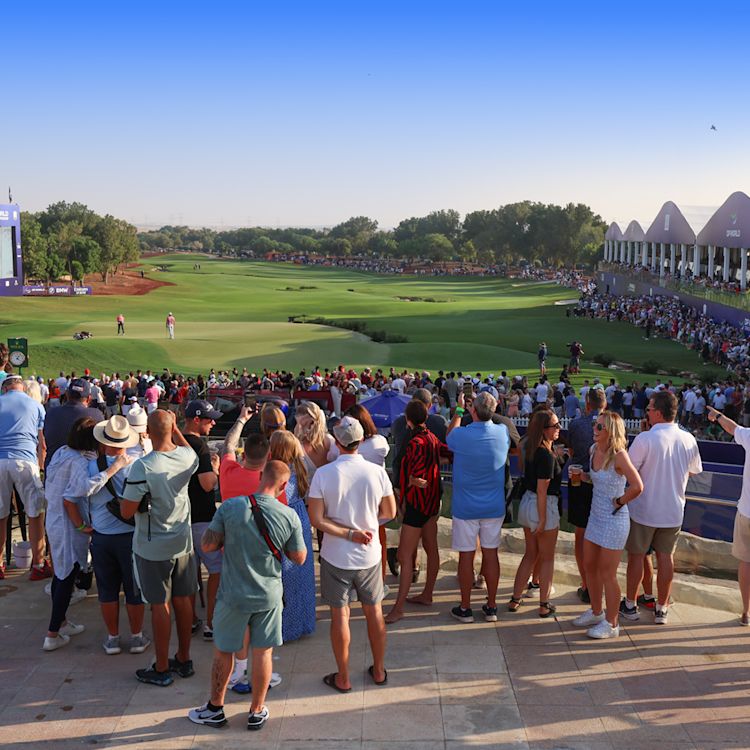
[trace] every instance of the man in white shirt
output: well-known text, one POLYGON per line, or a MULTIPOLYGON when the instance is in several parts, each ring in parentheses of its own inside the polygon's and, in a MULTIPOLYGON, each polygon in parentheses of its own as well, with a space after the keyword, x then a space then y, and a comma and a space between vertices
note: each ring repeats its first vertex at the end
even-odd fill
POLYGON ((391 388, 397 391, 401 394, 404 394, 406 387, 406 383, 404 379, 399 375, 395 376, 391 383, 391 388))
POLYGON ((364 434, 361 424, 353 417, 345 417, 332 429, 340 454, 336 461, 317 470, 308 492, 308 501, 311 524, 324 534, 320 552, 320 575, 321 597, 329 605, 331 613, 331 640, 338 671, 324 676, 324 683, 337 692, 346 693, 351 691, 349 668, 349 647, 350 639, 349 616, 350 590, 355 588, 366 619, 373 663, 368 671, 375 685, 383 685, 388 680, 384 662, 386 635, 381 603, 383 596, 381 549, 378 533, 380 521, 390 520, 396 516, 396 505, 391 482, 383 467, 367 461, 357 453, 364 434))
POLYGON ((692 423, 693 419, 693 414, 695 407, 697 396, 693 389, 688 389, 684 392, 683 399, 683 419, 682 424, 686 426, 692 423))
POLYGON ((590 390, 589 382, 586 378, 583 382, 583 385, 580 390, 580 398, 581 402, 585 404, 588 391, 590 390))
POLYGON ((544 404, 547 402, 549 394, 549 387, 544 377, 537 385, 535 390, 536 392, 536 404, 544 404))
POLYGON ((742 601, 743 608, 739 623, 744 626, 750 626, 750 428, 740 427, 734 421, 712 408, 708 406, 709 413, 708 417, 709 421, 717 423, 724 430, 734 437, 735 442, 745 449, 742 490, 738 503, 733 532, 732 554, 738 561, 738 580, 742 601))
POLYGON ((614 393, 617 389, 616 379, 610 379, 610 384, 606 387, 605 391, 608 407, 611 406, 614 393))
POLYGON ((675 421, 677 410, 677 399, 670 391, 663 390, 653 394, 647 408, 647 417, 650 429, 637 435, 629 450, 629 457, 644 481, 644 489, 640 496, 629 504, 631 526, 626 546, 628 553, 627 580, 627 593, 620 606, 620 616, 630 620, 638 620, 640 616, 635 600, 643 574, 644 556, 651 546, 656 553, 658 566, 657 582, 658 596, 655 612, 655 624, 665 624, 674 570, 673 554, 682 525, 684 515, 686 486, 690 476, 703 472, 697 441, 693 435, 679 428, 675 421))
POLYGON ((725 409, 727 401, 726 397, 724 393, 721 389, 718 389, 713 399, 713 406, 716 410, 721 412, 725 409))

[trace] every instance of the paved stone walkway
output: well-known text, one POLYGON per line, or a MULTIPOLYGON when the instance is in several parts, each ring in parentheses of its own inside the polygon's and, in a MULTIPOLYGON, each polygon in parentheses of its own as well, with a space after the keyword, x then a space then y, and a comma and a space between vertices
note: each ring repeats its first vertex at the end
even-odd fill
MULTIPOLYGON (((750 633, 726 612, 674 605, 668 626, 655 626, 649 613, 639 623, 626 623, 620 639, 595 643, 569 625, 581 608, 572 589, 559 587, 557 620, 541 620, 529 603, 517 615, 501 611, 499 624, 458 625, 447 613, 457 600, 454 574, 442 572, 434 608, 411 608, 408 618, 389 628, 388 687, 374 687, 365 674, 369 661, 363 617, 354 605, 352 663, 354 691, 341 696, 322 685, 322 676, 335 668, 328 641, 328 615, 322 608, 317 634, 277 650, 275 665, 284 681, 268 695, 271 720, 261 732, 250 734, 245 728, 248 698, 231 694, 227 702, 228 728, 217 730, 190 724, 185 712, 206 700, 212 646, 196 637, 193 652, 197 674, 163 689, 137 683, 132 672, 148 663, 153 654, 106 656, 100 646, 104 633, 94 595, 71 609, 71 620, 84 623, 88 630, 56 653, 41 652, 50 607, 41 583, 28 582, 25 575, 12 572, 0 586, 0 746, 5 750, 28 748, 237 748, 431 750, 471 747, 504 748, 560 748, 600 750, 657 747, 662 750, 750 748, 750 633)), ((500 586, 505 602, 511 582, 504 578, 500 586)), ((483 600, 477 594, 475 613, 483 600)))

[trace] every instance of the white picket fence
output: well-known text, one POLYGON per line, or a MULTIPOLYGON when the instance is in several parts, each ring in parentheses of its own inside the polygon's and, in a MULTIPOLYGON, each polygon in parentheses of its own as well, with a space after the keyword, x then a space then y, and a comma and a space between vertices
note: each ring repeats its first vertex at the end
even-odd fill
MULTIPOLYGON (((627 434, 635 434, 640 432, 640 419, 624 419, 627 434)), ((526 416, 525 416, 511 418, 517 427, 528 427, 530 417, 526 416)), ((572 419, 565 417, 559 419, 562 430, 567 430, 569 424, 572 419)))

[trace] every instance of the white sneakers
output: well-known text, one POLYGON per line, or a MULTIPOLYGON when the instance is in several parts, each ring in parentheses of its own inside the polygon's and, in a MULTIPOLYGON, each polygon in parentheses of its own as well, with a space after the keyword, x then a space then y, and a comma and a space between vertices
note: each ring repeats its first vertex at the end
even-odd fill
POLYGON ((587 630, 586 635, 593 639, 605 639, 618 637, 620 631, 619 624, 613 627, 605 618, 597 624, 587 630))
POLYGON ((572 622, 573 627, 584 627, 588 628, 601 622, 605 619, 605 615, 603 611, 599 615, 594 614, 592 609, 590 608, 577 617, 572 622))
POLYGON ((59 632, 57 637, 45 637, 43 645, 43 651, 53 651, 63 647, 70 642, 70 637, 59 632))
POLYGON ((60 628, 59 633, 66 636, 72 636, 77 635, 85 631, 85 626, 82 624, 77 624, 69 620, 67 620, 65 624, 60 628))
POLYGON ((77 635, 85 631, 85 626, 81 624, 77 624, 69 620, 60 628, 57 637, 50 637, 46 636, 44 640, 43 647, 43 651, 53 651, 63 647, 69 643, 71 636, 77 635))
MULTIPOLYGON (((70 606, 74 605, 87 598, 88 591, 74 587, 71 595, 71 599, 69 605, 70 606)), ((47 595, 51 595, 51 582, 48 582, 45 586, 44 591, 47 595)))

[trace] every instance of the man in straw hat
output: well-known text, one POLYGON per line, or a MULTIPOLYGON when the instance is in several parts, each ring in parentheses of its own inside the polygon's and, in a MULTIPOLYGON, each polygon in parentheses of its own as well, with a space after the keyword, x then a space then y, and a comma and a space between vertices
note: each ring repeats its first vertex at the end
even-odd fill
POLYGON ((130 426, 139 436, 139 441, 132 447, 128 448, 126 452, 135 459, 140 458, 144 455, 151 452, 152 448, 152 444, 148 434, 147 422, 148 418, 147 412, 140 406, 136 403, 129 410, 127 414, 127 419, 130 426))
POLYGON ((129 646, 130 653, 143 653, 151 642, 143 633, 144 605, 134 579, 132 560, 133 527, 119 519, 106 506, 114 498, 122 496, 133 460, 126 452, 138 444, 140 435, 129 425, 127 418, 117 415, 94 426, 94 437, 104 448, 103 454, 89 463, 89 473, 92 477, 111 466, 122 456, 127 463, 112 476, 107 484, 85 501, 88 506, 92 531, 91 549, 99 602, 107 633, 103 648, 106 654, 115 655, 121 652, 119 629, 119 599, 120 589, 124 591, 131 636, 129 646))

